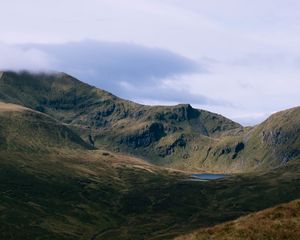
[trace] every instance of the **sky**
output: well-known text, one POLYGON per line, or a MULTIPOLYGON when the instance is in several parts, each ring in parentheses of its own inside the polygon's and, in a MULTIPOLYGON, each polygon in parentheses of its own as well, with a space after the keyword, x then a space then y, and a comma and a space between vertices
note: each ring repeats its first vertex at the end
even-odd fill
POLYGON ((189 103, 194 107, 219 113, 245 125, 253 125, 259 123, 275 112, 300 105, 299 91, 300 85, 300 1, 295 0, 137 0, 0 0, 0 70, 62 71, 90 84, 107 90, 121 97, 145 104, 171 105, 181 103, 189 103))

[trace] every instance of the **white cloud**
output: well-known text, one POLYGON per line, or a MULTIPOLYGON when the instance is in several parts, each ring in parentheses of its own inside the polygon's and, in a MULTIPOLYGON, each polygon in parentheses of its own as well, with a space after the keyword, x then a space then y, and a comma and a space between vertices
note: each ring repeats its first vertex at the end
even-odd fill
POLYGON ((52 65, 51 57, 49 56, 44 52, 40 50, 33 48, 26 49, 26 50, 16 46, 8 45, 4 44, 0 44, 0 68, 3 69, 8 69, 21 70, 25 69, 32 70, 48 70, 52 65))

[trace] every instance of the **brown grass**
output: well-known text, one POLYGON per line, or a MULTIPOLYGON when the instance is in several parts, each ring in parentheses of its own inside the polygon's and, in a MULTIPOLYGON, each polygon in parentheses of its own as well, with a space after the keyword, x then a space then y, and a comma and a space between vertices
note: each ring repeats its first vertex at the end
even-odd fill
POLYGON ((0 102, 0 112, 16 112, 14 111, 21 112, 21 111, 30 110, 22 106, 14 104, 0 102))
POLYGON ((285 239, 292 240, 296 240, 300 239, 300 199, 292 202, 285 204, 243 217, 236 220, 215 226, 210 228, 202 229, 192 234, 176 238, 176 240, 235 240, 239 239, 248 240, 280 240, 285 239))

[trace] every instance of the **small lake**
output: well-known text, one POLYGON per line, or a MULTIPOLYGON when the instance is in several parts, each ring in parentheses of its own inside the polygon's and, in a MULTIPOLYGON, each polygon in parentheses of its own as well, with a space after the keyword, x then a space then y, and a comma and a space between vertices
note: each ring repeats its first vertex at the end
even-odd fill
POLYGON ((223 174, 192 174, 192 176, 194 179, 205 180, 203 181, 214 180, 221 179, 226 177, 229 175, 223 174))

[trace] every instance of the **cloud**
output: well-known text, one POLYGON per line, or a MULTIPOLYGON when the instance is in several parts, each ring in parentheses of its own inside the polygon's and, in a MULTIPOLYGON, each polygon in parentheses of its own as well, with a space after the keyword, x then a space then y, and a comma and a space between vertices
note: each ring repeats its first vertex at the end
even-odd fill
POLYGON ((170 86, 166 85, 164 80, 162 79, 155 84, 150 84, 141 88, 142 87, 132 85, 127 82, 122 82, 121 84, 123 88, 123 94, 127 92, 128 94, 135 93, 129 97, 133 100, 137 102, 154 105, 172 105, 180 103, 198 104, 209 105, 216 105, 220 103, 204 95, 191 93, 189 90, 183 88, 179 89, 175 86, 170 86))
POLYGON ((13 45, 0 44, 0 68, 3 70, 9 69, 20 70, 24 69, 33 70, 45 70, 50 68, 51 66, 51 57, 46 53, 36 48, 32 47, 25 49, 25 50, 13 45))
POLYGON ((5 55, 10 56, 11 61, 6 62, 4 58, 0 61, 0 68, 18 70, 22 69, 37 70, 41 70, 45 69, 66 72, 88 83, 104 89, 125 98, 138 100, 142 101, 154 99, 161 102, 188 103, 194 102, 198 104, 204 104, 213 103, 213 100, 199 94, 192 94, 188 90, 176 88, 176 84, 172 85, 165 85, 168 80, 181 76, 185 76, 196 73, 200 74, 207 73, 207 70, 195 61, 170 51, 158 48, 151 48, 129 43, 109 42, 86 40, 86 41, 66 43, 62 44, 26 44, 2 47, 6 51, 5 55))
POLYGON ((175 75, 192 73, 204 71, 195 61, 166 50, 157 48, 149 48, 134 44, 117 42, 106 42, 86 40, 88 41, 75 42, 60 44, 37 44, 23 45, 22 48, 26 51, 29 49, 38 49, 55 59, 53 66, 57 70, 62 70, 77 74, 84 78, 88 75, 95 80, 97 84, 115 84, 108 82, 129 81, 133 84, 143 85, 143 81, 153 81, 175 75))

